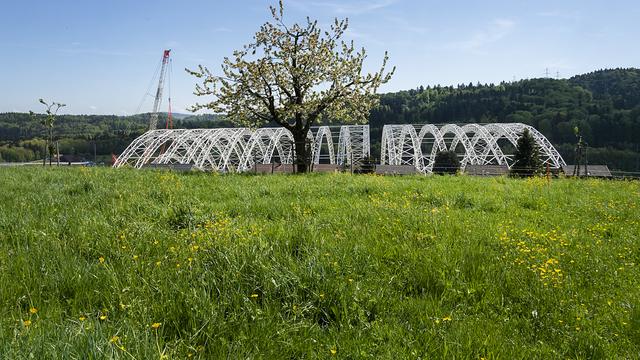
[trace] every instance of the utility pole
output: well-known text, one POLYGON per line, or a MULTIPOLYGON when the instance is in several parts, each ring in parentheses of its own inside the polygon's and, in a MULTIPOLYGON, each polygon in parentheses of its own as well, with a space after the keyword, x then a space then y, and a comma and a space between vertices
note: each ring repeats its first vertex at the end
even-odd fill
POLYGON ((575 152, 576 163, 573 170, 573 176, 581 177, 582 175, 581 169, 581 165, 584 165, 584 176, 588 176, 587 153, 587 149, 588 143, 584 142, 582 137, 577 127, 575 127, 574 131, 578 140, 576 145, 575 152))

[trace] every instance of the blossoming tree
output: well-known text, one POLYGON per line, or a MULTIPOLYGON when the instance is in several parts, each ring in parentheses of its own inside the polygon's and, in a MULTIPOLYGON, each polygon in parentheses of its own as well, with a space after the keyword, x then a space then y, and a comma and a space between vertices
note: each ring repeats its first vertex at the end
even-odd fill
POLYGON ((297 172, 306 172, 310 149, 304 144, 310 127, 322 120, 346 123, 366 123, 371 108, 377 105, 378 98, 374 95, 380 85, 389 81, 395 69, 386 72, 388 57, 386 52, 378 72, 363 74, 363 64, 367 54, 364 48, 357 50, 352 42, 345 42, 343 38, 348 27, 348 19, 335 19, 329 30, 323 31, 316 22, 306 18, 306 23, 289 25, 284 24, 284 8, 281 0, 278 8, 270 7, 273 21, 265 23, 255 35, 253 42, 234 52, 233 57, 224 59, 222 66, 223 76, 217 76, 200 64, 197 71, 185 69, 200 80, 194 93, 199 96, 213 96, 211 101, 193 105, 190 110, 210 109, 216 112, 227 114, 230 120, 239 125, 253 127, 271 123, 284 127, 293 134, 297 172))

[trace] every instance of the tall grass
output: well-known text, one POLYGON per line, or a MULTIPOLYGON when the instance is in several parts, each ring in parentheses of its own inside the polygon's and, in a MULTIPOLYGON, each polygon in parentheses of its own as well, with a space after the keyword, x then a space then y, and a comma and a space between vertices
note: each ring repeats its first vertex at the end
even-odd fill
POLYGON ((559 180, 453 177, 393 177, 334 175, 274 176, 217 175, 106 169, 13 169, 0 169, 0 358, 260 358, 634 358, 640 355, 640 242, 640 183, 624 182, 559 180))

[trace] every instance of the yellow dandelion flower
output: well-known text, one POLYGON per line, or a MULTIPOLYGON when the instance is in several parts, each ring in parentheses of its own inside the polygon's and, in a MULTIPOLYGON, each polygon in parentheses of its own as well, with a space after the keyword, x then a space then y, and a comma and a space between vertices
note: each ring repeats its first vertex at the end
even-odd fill
POLYGON ((334 347, 333 346, 330 350, 330 354, 333 356, 335 356, 337 353, 337 349, 334 347))
POLYGON ((29 310, 30 313, 32 314, 36 314, 38 311, 38 309, 34 307, 31 307, 29 310))
POLYGON ((249 296, 254 299, 255 299, 259 297, 259 295, 255 293, 254 293, 249 296))
POLYGON ((134 255, 133 258, 133 260, 136 260, 140 257, 138 255, 134 255))
POLYGON ((443 321, 450 321, 452 320, 451 316, 448 315, 448 316, 443 317, 442 320, 443 321))
POLYGON ((151 324, 151 328, 155 330, 157 330, 162 324, 158 322, 153 322, 155 323, 151 324))
POLYGON ((81 321, 85 321, 86 319, 86 317, 82 315, 79 317, 80 322, 81 321))
POLYGON ((118 342, 119 341, 119 337, 116 335, 115 335, 111 337, 109 341, 110 341, 110 343, 114 344, 118 342))
POLYGON ((101 315, 100 314, 99 319, 104 321, 105 320, 107 319, 107 315, 101 315))
POLYGON ((104 264, 105 260, 106 259, 102 256, 101 255, 98 259, 100 264, 104 264))
POLYGON ((319 296, 321 299, 324 299, 325 295, 324 293, 320 293, 319 296))
POLYGON ((30 321, 32 320, 24 320, 23 323, 25 327, 26 327, 30 326, 32 322, 30 321))

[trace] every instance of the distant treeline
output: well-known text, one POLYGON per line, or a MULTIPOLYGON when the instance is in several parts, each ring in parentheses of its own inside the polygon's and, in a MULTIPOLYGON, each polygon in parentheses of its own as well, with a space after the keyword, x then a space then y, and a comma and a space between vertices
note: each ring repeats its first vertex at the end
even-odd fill
MULTIPOLYGON (((371 113, 372 141, 378 141, 384 124, 395 123, 408 123, 423 124, 427 123, 518 122, 532 125, 543 133, 559 150, 567 162, 574 162, 574 145, 576 141, 574 127, 578 127, 590 147, 588 155, 590 162, 607 164, 613 169, 640 172, 640 69, 631 68, 598 71, 561 80, 543 78, 496 84, 471 84, 446 87, 421 87, 417 89, 381 95, 381 106, 371 113)), ((374 148, 379 149, 379 144, 373 144, 374 148)))
MULTIPOLYGON (((89 160, 93 160, 95 150, 96 158, 108 160, 111 154, 120 154, 130 142, 145 131, 148 127, 149 113, 130 116, 98 115, 62 115, 57 117, 54 133, 59 145, 60 153, 74 155, 89 160)), ((29 114, 21 113, 2 113, 0 117, 0 161, 13 162, 24 162, 42 158, 45 150, 45 129, 38 119, 33 119, 29 114)), ((198 128, 227 127, 232 125, 218 115, 208 114, 189 116, 174 121, 174 128, 198 128)), ((159 124, 165 124, 167 115, 160 114, 159 124)))
MULTIPOLYGON (((574 162, 575 126, 579 128, 589 146, 589 162, 606 164, 613 169, 627 171, 640 171, 640 69, 629 68, 597 71, 567 79, 532 79, 500 84, 461 84, 457 86, 431 86, 381 95, 381 106, 371 112, 370 122, 373 157, 379 157, 380 140, 383 124, 422 123, 519 122, 534 126, 549 138, 569 163, 574 162)), ((130 116, 86 115, 66 115, 58 117, 55 130, 62 154, 73 154, 92 159, 94 146, 98 157, 121 153, 131 141, 146 130, 149 114, 130 116)), ((27 161, 42 158, 45 131, 40 122, 23 113, 0 113, 0 161, 27 161)), ((201 128, 227 127, 234 126, 221 115, 206 114, 174 120, 174 128, 201 128)), ((165 124, 166 114, 161 114, 159 124, 165 124)))

